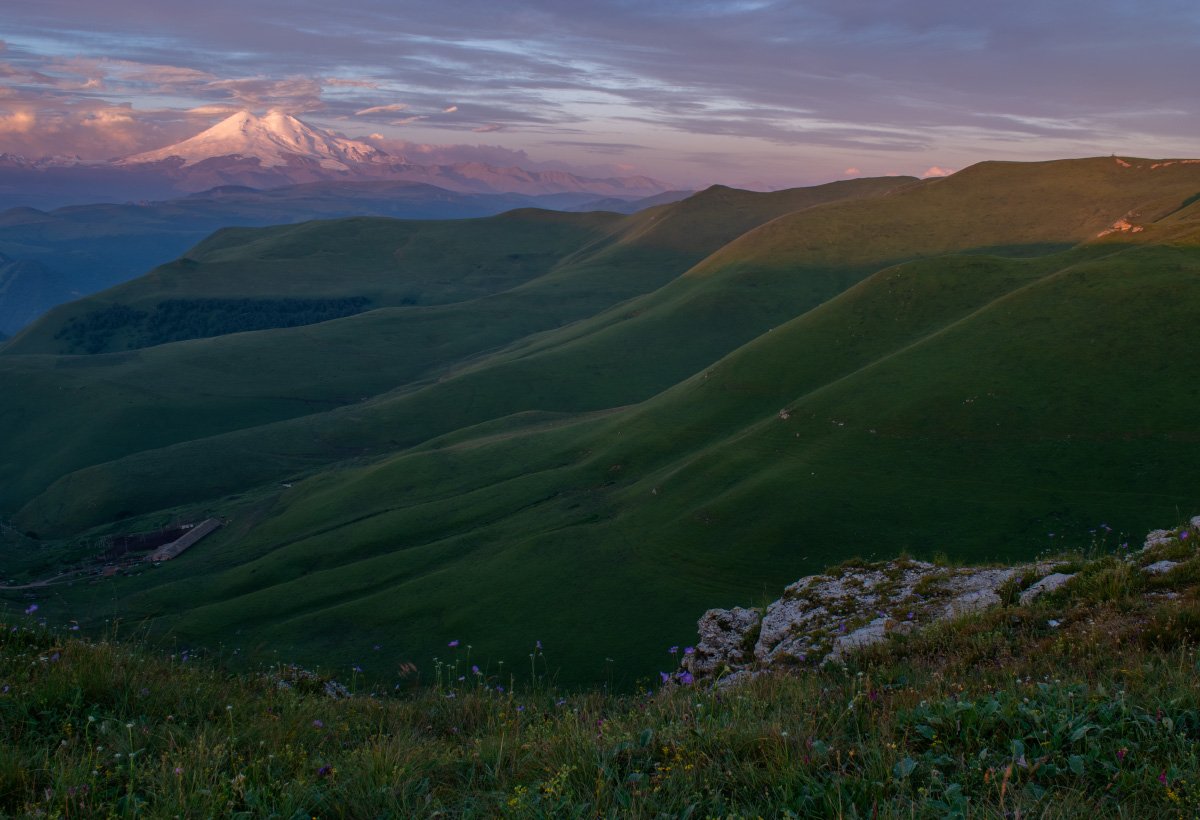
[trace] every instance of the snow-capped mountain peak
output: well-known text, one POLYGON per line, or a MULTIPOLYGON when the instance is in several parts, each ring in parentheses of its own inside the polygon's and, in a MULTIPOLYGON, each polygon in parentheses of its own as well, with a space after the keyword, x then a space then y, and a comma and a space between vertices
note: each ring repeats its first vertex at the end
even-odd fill
POLYGON ((309 125, 286 113, 274 110, 261 118, 246 109, 230 116, 194 137, 164 148, 131 156, 119 161, 124 165, 152 163, 178 157, 183 159, 185 167, 216 157, 235 156, 258 159, 261 167, 278 167, 293 164, 297 158, 312 161, 329 170, 347 171, 360 164, 391 161, 388 155, 367 143, 343 138, 309 125))

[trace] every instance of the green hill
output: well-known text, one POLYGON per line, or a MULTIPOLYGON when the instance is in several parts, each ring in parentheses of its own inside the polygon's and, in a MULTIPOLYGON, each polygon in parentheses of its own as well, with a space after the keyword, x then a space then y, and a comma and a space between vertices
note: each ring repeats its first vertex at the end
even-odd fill
MULTIPOLYGON (((218 233, 176 263, 126 285, 58 309, 10 342, 0 359, 0 375, 12 390, 0 399, 0 421, 11 434, 0 454, 0 509, 14 509, 59 476, 132 453, 293 417, 303 417, 441 376, 451 366, 541 332, 557 329, 665 283, 741 232, 786 211, 849 196, 872 196, 912 180, 860 180, 762 196, 716 188, 688 200, 630 216, 521 211, 487 219, 440 223, 354 220, 218 233), (79 320, 97 326, 102 348, 136 341, 127 326, 99 327, 90 317, 158 310, 164 295, 194 303, 248 299, 261 303, 270 290, 330 300, 366 297, 384 306, 349 318, 296 328, 232 335, 112 354, 52 358, 24 354, 50 352, 71 344, 57 337, 79 320), (64 394, 76 409, 47 415, 34 408, 63 405, 64 394), (420 305, 400 305, 416 290, 425 294, 420 305)), ((320 458, 338 460, 347 453, 339 449, 320 458)))
POLYGON ((94 534, 220 514, 231 524, 185 557, 131 577, 63 589, 57 606, 74 618, 111 610, 116 589, 121 613, 186 642, 236 641, 246 656, 346 662, 376 643, 383 662, 428 658, 451 637, 470 640, 499 657, 517 657, 534 638, 561 645, 564 679, 596 679, 609 656, 644 672, 662 651, 650 637, 687 629, 699 609, 748 600, 808 572, 857 554, 936 553, 979 560, 1031 556, 1042 550, 1140 531, 1200 507, 1200 487, 1193 477, 1197 276, 1200 272, 1200 165, 1107 158, 1035 164, 985 163, 940 181, 878 181, 765 196, 720 189, 634 215, 553 215, 554 258, 486 294, 466 291, 495 281, 484 252, 514 247, 503 220, 524 228, 546 217, 529 211, 458 226, 481 237, 453 260, 442 225, 420 232, 430 262, 422 286, 446 294, 438 304, 386 307, 331 321, 89 356, 33 354, 74 318, 116 304, 145 307, 172 298, 262 298, 286 286, 293 297, 396 299, 405 291, 382 267, 402 225, 354 222, 218 234, 194 250, 195 271, 176 265, 47 318, 4 349, 0 370, 28 399, 0 399, 0 429, 28 431, 5 441, 4 503, 18 529, 57 539, 36 560, 77 560, 94 534), (221 374, 191 396, 189 371, 221 374), (356 258, 339 280, 320 259, 356 258), (423 351, 401 366, 384 361, 398 349, 423 351))

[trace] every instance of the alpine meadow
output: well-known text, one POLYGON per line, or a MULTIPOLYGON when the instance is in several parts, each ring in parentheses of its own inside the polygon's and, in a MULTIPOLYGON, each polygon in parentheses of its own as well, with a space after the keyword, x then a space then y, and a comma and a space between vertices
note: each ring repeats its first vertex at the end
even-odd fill
POLYGON ((146 276, 54 310, 6 343, 0 359, 4 507, 14 580, 36 581, 90 565, 103 538, 216 517, 228 525, 179 560, 97 584, 59 583, 47 588, 42 612, 94 628, 115 617, 184 644, 237 647, 239 663, 286 659, 338 668, 370 658, 380 670, 405 661, 428 667, 450 639, 468 639, 485 661, 519 660, 535 639, 552 646, 560 683, 603 680, 614 662, 626 684, 661 667, 663 641, 686 642, 698 613, 711 606, 758 601, 795 578, 855 556, 944 555, 955 561, 1015 560, 1094 539, 1101 523, 1113 543, 1191 511, 1198 489, 1191 470, 1200 384, 1188 377, 1198 342, 1194 279, 1200 267, 1200 164, 1123 157, 1037 163, 982 163, 945 179, 873 178, 764 194, 719 187, 630 215, 525 211, 451 223, 359 218, 220 232, 146 276))

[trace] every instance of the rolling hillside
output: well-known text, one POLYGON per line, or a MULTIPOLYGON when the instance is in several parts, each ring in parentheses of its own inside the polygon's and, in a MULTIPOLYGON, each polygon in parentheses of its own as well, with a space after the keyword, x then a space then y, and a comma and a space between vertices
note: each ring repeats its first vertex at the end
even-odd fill
POLYGON ((767 195, 718 188, 628 217, 520 212, 486 220, 422 226, 365 220, 220 233, 145 278, 57 311, 9 343, 0 356, 1 377, 16 388, 0 399, 3 508, 19 530, 37 533, 45 547, 9 547, 14 567, 80 559, 94 535, 219 514, 231 524, 189 555, 137 576, 55 590, 47 604, 84 620, 119 590, 121 613, 187 642, 235 641, 246 657, 348 663, 379 643, 378 663, 430 658, 449 639, 464 638, 492 657, 519 660, 535 638, 556 646, 563 680, 594 679, 611 656, 634 674, 653 670, 661 634, 687 635, 698 609, 741 601, 855 554, 945 553, 956 559, 1025 558, 1047 548, 1120 538, 1200 506, 1200 485, 1193 476, 1200 261, 1200 164, 1105 158, 1034 164, 986 163, 939 181, 869 180, 767 195), (106 333, 97 355, 62 355, 66 328, 117 306, 152 315, 166 300, 275 299, 370 298, 366 311, 318 323, 150 345, 127 326, 106 333))
POLYGON ((612 201, 618 208, 577 207, 595 197, 586 193, 531 195, 499 193, 458 193, 422 183, 398 181, 323 181, 264 190, 229 185, 167 201, 78 205, 46 211, 23 207, 0 211, 0 252, 28 266, 14 282, 0 286, 0 328, 12 335, 55 306, 133 279, 165 261, 174 259, 218 228, 233 226, 267 226, 326 218, 373 216, 407 219, 457 219, 487 216, 522 207, 580 210, 619 210, 628 214, 659 202, 612 201))

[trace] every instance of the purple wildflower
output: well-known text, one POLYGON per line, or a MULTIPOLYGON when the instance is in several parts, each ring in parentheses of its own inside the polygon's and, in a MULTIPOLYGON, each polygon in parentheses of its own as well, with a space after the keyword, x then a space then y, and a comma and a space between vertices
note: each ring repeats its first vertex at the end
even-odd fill
POLYGON ((688 655, 693 655, 695 652, 695 647, 689 646, 684 648, 683 653, 686 657, 688 655))
POLYGON ((176 776, 181 776, 184 771, 183 767, 179 766, 174 767, 174 772, 176 776))
POLYGON ((473 674, 477 676, 481 674, 480 668, 476 665, 472 665, 471 670, 473 674))
POLYGON ((448 647, 453 648, 455 648, 459 646, 459 640, 456 639, 449 642, 448 643, 448 647))
POLYGON ((504 686, 500 685, 496 685, 496 690, 497 692, 502 694, 505 690, 504 686))
POLYGON ((1190 532, 1184 528, 1179 534, 1180 540, 1187 540, 1190 536, 1190 532))
POLYGON ((318 778, 324 778, 328 776, 332 773, 332 766, 328 764, 322 766, 318 769, 316 774, 318 778))
POLYGON ((694 681, 694 676, 689 672, 685 671, 677 674, 677 680, 684 685, 691 685, 694 681))
POLYGON ((660 671, 660 675, 661 681, 664 684, 668 683, 670 677, 668 673, 660 671))
POLYGON ((324 728, 324 724, 322 720, 318 719, 314 719, 311 724, 316 728, 324 728))
POLYGON ((33 603, 24 611, 26 615, 31 615, 35 612, 38 611, 39 607, 36 603, 33 603))
POLYGON ((1158 777, 1158 781, 1163 785, 1167 785, 1169 781, 1168 780, 1167 774, 1165 770, 1163 770, 1158 777))
POLYGON ((675 655, 679 652, 679 648, 677 645, 670 647, 668 651, 669 653, 670 654, 675 655))
POLYGON ((354 664, 352 667, 352 671, 355 673, 362 673, 363 671, 362 667, 358 664, 354 664))
POLYGON ((539 650, 543 649, 542 641, 538 640, 536 641, 535 642, 535 648, 539 650))

